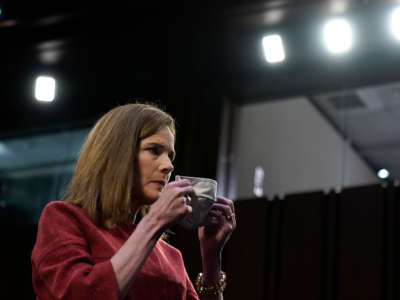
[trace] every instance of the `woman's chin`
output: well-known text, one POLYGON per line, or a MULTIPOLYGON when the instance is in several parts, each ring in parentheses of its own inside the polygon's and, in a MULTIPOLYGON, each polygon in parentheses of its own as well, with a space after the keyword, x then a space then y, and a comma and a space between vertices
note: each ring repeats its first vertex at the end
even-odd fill
POLYGON ((151 205, 158 200, 161 195, 161 191, 160 191, 156 189, 145 189, 144 191, 135 197, 140 205, 151 205))
POLYGON ((149 192, 146 196, 145 194, 144 200, 146 204, 146 205, 150 205, 157 201, 159 198, 161 194, 160 192, 154 192, 150 193, 149 192))

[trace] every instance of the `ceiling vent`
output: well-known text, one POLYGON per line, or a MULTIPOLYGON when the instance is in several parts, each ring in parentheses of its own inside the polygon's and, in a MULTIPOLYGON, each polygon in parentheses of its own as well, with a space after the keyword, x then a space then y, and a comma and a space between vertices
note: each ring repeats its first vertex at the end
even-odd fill
POLYGON ((395 86, 378 88, 378 96, 379 96, 382 103, 383 107, 392 109, 395 108, 400 108, 400 89, 399 85, 395 86))
POLYGON ((328 100, 333 107, 335 107, 336 110, 341 111, 358 109, 362 109, 367 108, 365 104, 356 93, 348 93, 344 94, 339 94, 333 95, 328 98, 328 100))

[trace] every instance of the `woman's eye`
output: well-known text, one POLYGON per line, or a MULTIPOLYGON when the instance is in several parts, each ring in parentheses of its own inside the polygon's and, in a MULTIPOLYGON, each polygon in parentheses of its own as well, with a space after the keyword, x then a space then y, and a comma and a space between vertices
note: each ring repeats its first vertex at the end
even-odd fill
POLYGON ((151 152, 151 153, 155 155, 159 155, 159 152, 157 148, 153 147, 154 148, 148 148, 147 150, 151 152))

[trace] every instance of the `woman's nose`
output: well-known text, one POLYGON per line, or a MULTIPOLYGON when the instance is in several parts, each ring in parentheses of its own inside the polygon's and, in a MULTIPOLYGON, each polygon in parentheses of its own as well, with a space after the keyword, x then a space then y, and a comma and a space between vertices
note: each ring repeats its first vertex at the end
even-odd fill
POLYGON ((167 174, 173 171, 174 167, 171 160, 168 155, 167 155, 163 157, 160 167, 162 171, 162 172, 167 174))

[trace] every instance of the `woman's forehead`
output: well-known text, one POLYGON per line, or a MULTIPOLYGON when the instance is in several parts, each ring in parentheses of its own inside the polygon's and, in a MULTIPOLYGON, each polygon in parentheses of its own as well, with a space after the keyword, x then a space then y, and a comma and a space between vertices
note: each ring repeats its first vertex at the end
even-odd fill
POLYGON ((169 127, 165 126, 165 127, 160 128, 157 132, 150 136, 142 140, 142 143, 155 143, 160 144, 166 146, 173 147, 175 140, 175 138, 172 132, 169 127))

